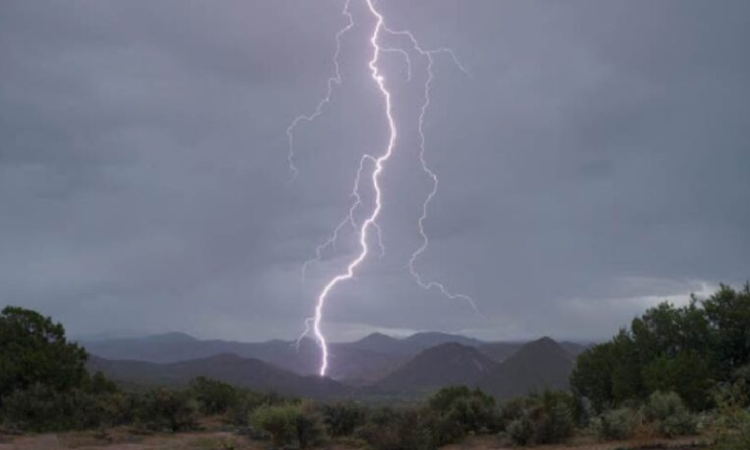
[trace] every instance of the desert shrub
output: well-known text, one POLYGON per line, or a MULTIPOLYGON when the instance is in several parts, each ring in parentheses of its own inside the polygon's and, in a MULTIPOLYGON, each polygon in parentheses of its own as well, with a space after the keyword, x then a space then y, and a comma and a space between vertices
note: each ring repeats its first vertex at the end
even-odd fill
POLYGON ((465 386, 452 386, 441 389, 428 400, 428 407, 433 417, 429 418, 434 428, 434 441, 442 445, 453 441, 468 433, 480 433, 495 432, 500 429, 500 417, 495 406, 495 399, 478 389, 470 389, 465 386))
POLYGON ((229 423, 237 426, 244 427, 248 426, 253 411, 264 405, 271 405, 279 402, 265 394, 249 390, 237 390, 235 399, 228 407, 226 417, 229 423))
POLYGON ((425 410, 423 421, 424 425, 430 432, 431 443, 437 446, 441 446, 458 441, 467 434, 464 424, 461 420, 457 420, 452 414, 444 415, 440 415, 430 410, 425 410))
POLYGON ((61 392, 40 384, 36 384, 25 390, 18 390, 7 396, 4 400, 2 411, 2 416, 5 423, 19 430, 38 431, 55 431, 73 429, 77 430, 111 426, 127 423, 129 417, 125 414, 128 404, 126 400, 126 395, 118 392, 110 393, 95 393, 80 389, 76 389, 65 392, 61 392))
POLYGON ((327 430, 330 435, 336 437, 349 436, 353 434, 356 428, 363 425, 366 420, 366 412, 364 408, 352 402, 344 402, 334 404, 324 405, 322 409, 323 420, 327 430))
POLYGON ((433 450, 446 442, 440 442, 440 438, 436 435, 436 431, 445 431, 444 429, 440 430, 440 418, 432 412, 426 409, 420 408, 411 408, 402 412, 396 424, 397 434, 400 444, 402 450, 433 450))
POLYGON ((459 398, 444 416, 449 421, 458 425, 464 433, 480 433, 495 432, 499 430, 499 420, 497 412, 494 406, 494 401, 487 402, 486 399, 476 396, 459 398))
POLYGON ((537 401, 532 397, 525 396, 521 397, 517 397, 509 400, 502 404, 499 414, 500 422, 506 427, 512 422, 525 416, 527 411, 537 401))
POLYGON ((440 427, 444 432, 440 434, 446 438, 451 435, 473 433, 495 432, 500 429, 500 418, 493 398, 477 389, 472 390, 465 386, 452 386, 440 390, 431 397, 428 403, 429 409, 439 416, 435 419, 440 427), (461 430, 458 434, 456 429, 461 430))
POLYGON ((238 389, 226 383, 205 377, 198 377, 191 382, 189 388, 190 393, 196 400, 201 413, 207 415, 222 414, 228 411, 233 404, 238 401, 238 389))
POLYGON ((92 376, 86 378, 83 383, 83 389, 88 392, 94 394, 113 394, 119 392, 119 390, 115 382, 105 377, 99 370, 92 376))
POLYGON ((726 405, 722 405, 721 412, 717 425, 718 429, 716 447, 717 450, 745 450, 750 448, 750 410, 745 410, 731 406, 726 405))
POLYGON ((511 439, 517 445, 544 444, 560 443, 568 439, 574 432, 574 418, 575 402, 572 396, 562 392, 546 391, 541 394, 532 394, 526 397, 513 400, 505 404, 501 411, 500 416, 511 439))
POLYGON ((253 427, 266 433, 275 445, 282 446, 296 444, 301 448, 306 448, 321 443, 325 437, 325 431, 320 416, 309 403, 301 403, 303 404, 267 405, 257 408, 251 415, 250 422, 253 427))
POLYGON ((137 422, 145 428, 153 430, 166 430, 174 432, 195 428, 198 409, 196 402, 191 397, 188 392, 162 389, 155 389, 145 393, 137 400, 137 422))
POLYGON ((732 373, 732 377, 728 381, 719 384, 715 392, 716 402, 724 409, 729 405, 740 409, 750 407, 750 364, 738 368, 732 373))
POLYGON ((3 418, 5 423, 16 429, 31 431, 55 431, 71 427, 70 406, 67 398, 54 390, 39 384, 35 384, 26 389, 14 391, 3 399, 3 418))
POLYGON ((372 411, 365 425, 357 429, 355 435, 367 444, 367 447, 373 450, 432 450, 442 444, 440 434, 445 432, 446 423, 440 423, 440 415, 428 408, 411 408, 400 410, 396 410, 389 408, 383 408, 372 411))
POLYGON ((572 398, 566 394, 548 392, 543 395, 542 400, 542 408, 537 413, 537 415, 532 417, 535 425, 535 443, 540 444, 550 444, 563 442, 573 435, 574 429, 572 398))
POLYGON ((274 444, 282 446, 293 443, 295 436, 295 423, 298 410, 295 405, 283 405, 281 406, 261 406, 251 413, 250 420, 250 424, 257 429, 263 431, 269 436, 274 444))
POLYGON ((650 397, 644 408, 644 413, 647 420, 654 423, 660 434, 666 437, 672 437, 693 434, 697 431, 697 418, 687 408, 681 398, 676 393, 670 392, 654 392, 650 397))
POLYGON ((300 448, 307 448, 318 445, 324 442, 326 438, 326 432, 321 415, 317 409, 309 402, 302 402, 298 407, 299 414, 297 415, 295 424, 297 441, 298 441, 300 448))
POLYGON ((448 412, 452 406, 458 399, 472 396, 475 393, 483 394, 478 390, 472 391, 469 387, 462 385, 458 386, 449 386, 441 389, 431 396, 428 401, 428 406, 433 410, 443 413, 448 412))
POLYGON ((534 431, 534 425, 531 420, 527 415, 523 414, 521 416, 512 420, 507 424, 506 429, 507 433, 514 445, 525 446, 533 443, 534 431))
POLYGON ((606 411, 597 417, 592 422, 592 427, 598 438, 602 440, 623 440, 632 437, 639 422, 639 413, 633 409, 624 407, 624 408, 615 409, 606 411))
POLYGON ((399 439, 397 425, 400 419, 400 413, 394 409, 388 408, 379 408, 370 411, 369 417, 364 425, 355 430, 355 436, 368 444, 369 448, 376 450, 399 450, 399 439))

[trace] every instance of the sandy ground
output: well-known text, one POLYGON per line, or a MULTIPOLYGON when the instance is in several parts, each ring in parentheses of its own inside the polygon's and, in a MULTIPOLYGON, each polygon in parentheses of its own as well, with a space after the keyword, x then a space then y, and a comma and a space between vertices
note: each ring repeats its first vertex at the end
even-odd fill
MULTIPOLYGON (((564 445, 548 445, 527 447, 534 450, 660 450, 707 450, 711 448, 708 444, 706 438, 696 436, 669 440, 657 438, 643 438, 626 441, 599 442, 591 438, 575 438, 564 445)), ((447 446, 441 450, 519 450, 519 447, 514 447, 502 441, 496 437, 487 436, 472 438, 468 438, 460 443, 447 446)))
MULTIPOLYGON (((93 432, 85 432, 50 434, 43 434, 31 436, 0 436, 0 450, 66 450, 70 449, 91 450, 266 450, 270 447, 268 443, 253 441, 230 433, 213 431, 189 433, 143 435, 130 433, 125 431, 111 431, 104 434, 93 432)), ((701 437, 689 437, 674 440, 652 439, 643 439, 624 442, 613 442, 601 443, 583 439, 575 440, 564 446, 543 446, 533 447, 534 450, 614 450, 627 449, 648 450, 655 449, 684 450, 700 448, 709 449, 701 437)), ((467 438, 463 443, 446 446, 443 450, 509 450, 513 448, 494 437, 467 438)), ((332 450, 355 450, 351 447, 334 445, 321 447, 332 450)))
POLYGON ((107 449, 112 450, 265 450, 267 445, 227 433, 217 432, 141 435, 122 432, 109 432, 106 436, 93 432, 80 432, 76 433, 45 434, 30 436, 0 436, 0 450, 66 450, 70 449, 89 450, 107 449))

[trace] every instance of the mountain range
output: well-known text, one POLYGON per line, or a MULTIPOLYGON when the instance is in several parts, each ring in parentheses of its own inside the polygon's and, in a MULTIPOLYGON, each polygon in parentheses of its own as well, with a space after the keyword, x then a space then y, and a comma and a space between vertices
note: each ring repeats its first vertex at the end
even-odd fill
POLYGON ((207 376, 241 386, 309 397, 335 397, 365 392, 426 393, 447 385, 460 384, 478 386, 501 399, 524 394, 530 389, 552 388, 567 389, 567 379, 577 355, 585 349, 584 345, 567 342, 558 343, 549 338, 528 342, 486 342, 459 335, 429 332, 416 334, 402 339, 376 333, 354 342, 330 344, 330 378, 318 378, 319 348, 310 338, 294 342, 278 340, 256 343, 216 340, 200 340, 183 333, 169 333, 134 339, 108 339, 81 343, 93 355, 88 365, 91 371, 99 370, 116 380, 128 383, 163 384, 183 384, 198 376, 207 376))
POLYGON ((100 371, 105 375, 120 382, 131 384, 174 386, 187 385, 192 379, 202 376, 208 377, 238 386, 252 388, 257 390, 282 392, 286 394, 315 398, 329 398, 342 396, 350 392, 350 388, 329 378, 314 376, 301 376, 256 359, 239 357, 233 354, 220 354, 206 358, 165 364, 131 360, 108 360, 92 356, 87 365, 90 372, 100 371))

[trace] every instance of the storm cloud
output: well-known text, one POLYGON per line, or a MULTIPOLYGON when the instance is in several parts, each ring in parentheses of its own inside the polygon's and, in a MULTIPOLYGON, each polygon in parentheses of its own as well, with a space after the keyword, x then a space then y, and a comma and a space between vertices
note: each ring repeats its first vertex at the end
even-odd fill
MULTIPOLYGON (((5 0, 0 11, 0 303, 32 307, 63 321, 72 335, 130 335, 177 330, 205 337, 257 340, 297 336, 321 286, 356 251, 351 233, 301 280, 300 268, 346 213, 355 169, 362 154, 382 151, 387 129, 368 72, 370 20, 357 0, 351 2, 357 25, 345 38, 341 53, 343 82, 317 122, 298 126, 295 151, 299 176, 290 183, 285 129, 297 114, 311 111, 324 92, 333 68, 334 34, 345 24, 340 1, 45 1, 5 0)), ((407 126, 383 181, 386 202, 381 223, 386 254, 367 261, 355 280, 334 293, 327 309, 326 328, 335 339, 352 339, 373 331, 439 330, 465 333, 488 339, 523 338, 545 335, 573 339, 599 339, 609 335, 643 309, 664 299, 684 303, 691 291, 705 295, 721 282, 739 284, 750 276, 750 5, 747 1, 567 2, 471 0, 380 1, 391 27, 412 30, 426 47, 451 46, 472 75, 468 78, 445 58, 436 61, 432 106, 426 117, 427 158, 441 180, 426 226, 432 244, 418 262, 420 272, 476 299, 479 315, 465 303, 420 290, 403 267, 420 243, 417 221, 430 181, 419 169, 414 131, 407 126)), ((403 62, 388 54, 388 76, 403 77, 403 62)), ((408 108, 416 99, 404 88, 398 108, 408 108)))

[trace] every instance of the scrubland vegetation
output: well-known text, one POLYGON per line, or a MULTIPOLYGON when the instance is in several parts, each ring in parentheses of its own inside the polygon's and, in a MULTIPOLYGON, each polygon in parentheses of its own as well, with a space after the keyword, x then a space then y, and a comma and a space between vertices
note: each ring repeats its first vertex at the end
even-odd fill
POLYGON ((493 397, 465 385, 442 388, 421 404, 378 409, 354 402, 317 402, 243 389, 210 378, 195 378, 188 387, 172 389, 120 386, 98 374, 89 374, 86 369, 86 351, 66 340, 63 327, 33 311, 7 306, 0 316, 0 425, 3 433, 53 432, 67 430, 101 430, 123 426, 143 432, 178 432, 197 429, 209 418, 246 439, 263 440, 276 447, 309 448, 332 442, 346 448, 367 448, 375 450, 423 450, 457 442, 470 435, 490 435, 500 444, 523 446, 563 443, 577 436, 587 436, 604 441, 630 439, 641 436, 673 437, 700 434, 721 450, 750 450, 750 286, 739 291, 724 287, 707 299, 678 308, 664 303, 646 312, 608 342, 595 346, 581 355, 571 378, 572 392, 542 391, 498 404, 493 397))

